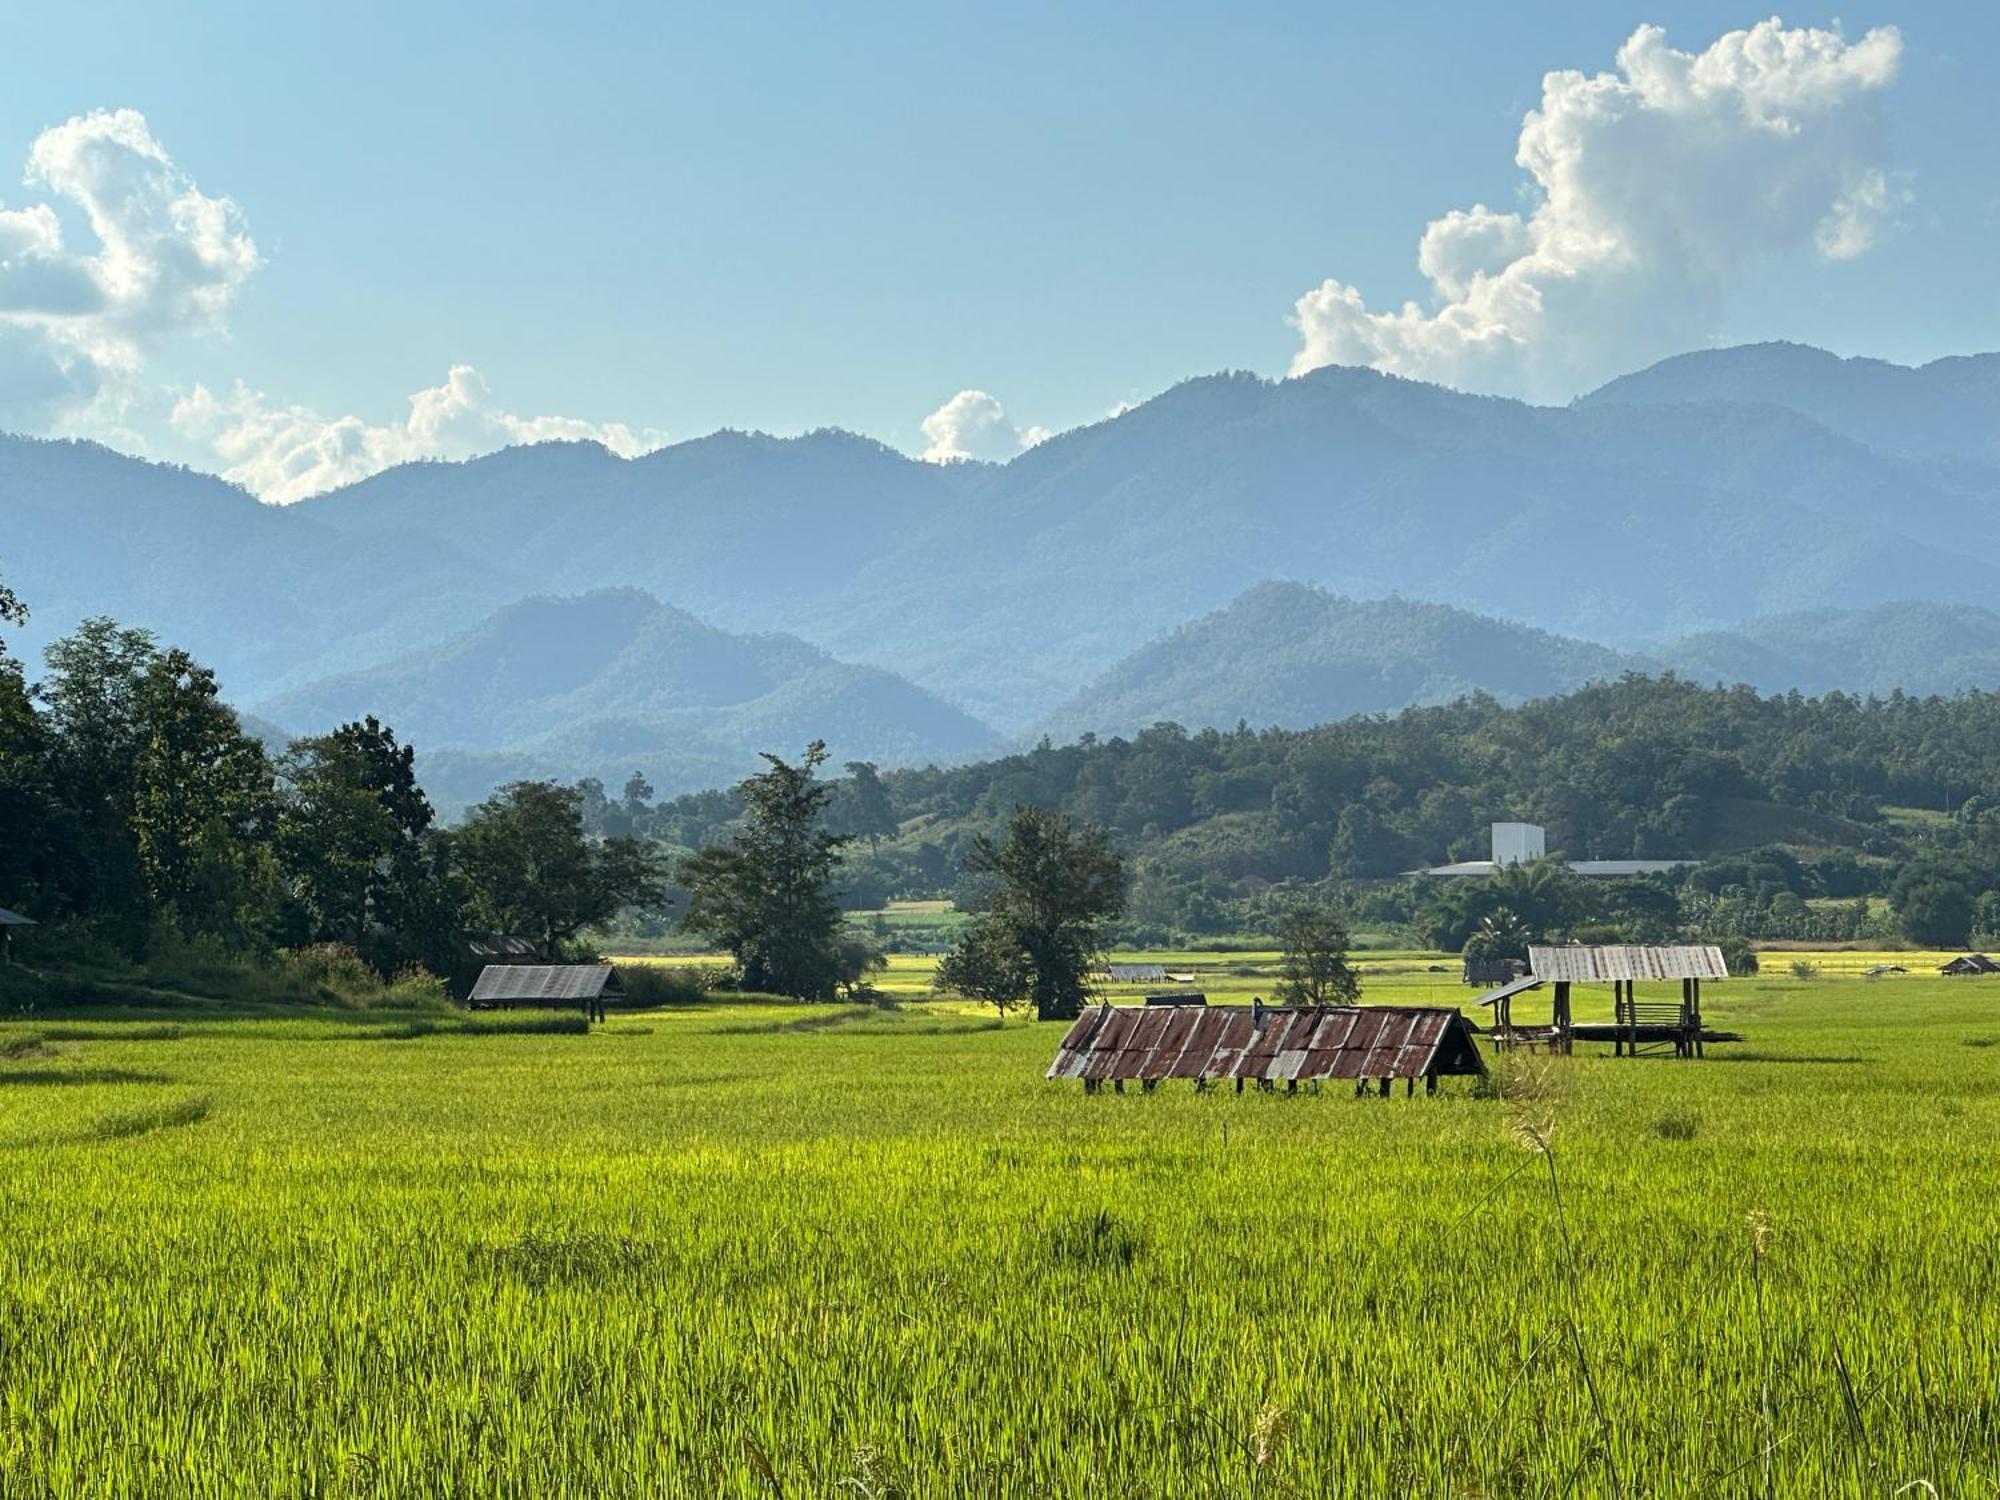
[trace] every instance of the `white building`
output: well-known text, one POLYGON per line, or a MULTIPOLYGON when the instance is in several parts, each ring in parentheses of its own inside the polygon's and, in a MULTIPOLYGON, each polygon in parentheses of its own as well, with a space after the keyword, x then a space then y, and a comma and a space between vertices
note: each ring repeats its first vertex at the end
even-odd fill
MULTIPOLYGON (((1492 858, 1486 860, 1466 861, 1422 870, 1415 873, 1435 877, 1470 877, 1489 876, 1506 866, 1529 862, 1546 856, 1546 831, 1538 825, 1519 822, 1497 822, 1491 825, 1492 858)), ((1569 872, 1586 877, 1608 877, 1631 876, 1670 871, 1699 861, 1626 859, 1565 862, 1569 872)))

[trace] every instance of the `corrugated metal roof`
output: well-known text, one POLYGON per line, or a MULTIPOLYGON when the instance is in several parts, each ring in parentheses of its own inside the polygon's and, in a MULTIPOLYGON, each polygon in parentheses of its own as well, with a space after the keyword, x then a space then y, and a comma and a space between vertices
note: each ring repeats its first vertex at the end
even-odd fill
POLYGON ((0 926, 23 925, 38 925, 34 920, 4 908, 0 908, 0 926))
POLYGON ((1529 947, 1529 964, 1533 977, 1547 982, 1602 983, 1629 980, 1727 979, 1727 969, 1720 950, 1716 945, 1649 946, 1615 945, 1597 946, 1529 947))
POLYGON ((1115 983, 1159 983, 1168 980, 1166 967, 1160 964, 1111 963, 1106 965, 1106 971, 1109 981, 1115 983))
POLYGON ((1046 1076, 1052 1079, 1112 1080, 1181 1078, 1282 1080, 1411 1078, 1429 1075, 1484 1072, 1470 1023, 1455 1009, 1386 1007, 1122 1007, 1103 1005, 1087 1011, 1070 1027, 1046 1076))
POLYGON ((1537 988, 1545 981, 1532 975, 1520 977, 1482 995, 1472 1003, 1476 1006, 1490 1006, 1501 1000, 1523 992, 1537 988))
POLYGON ((578 1003, 601 996, 613 974, 611 965, 551 965, 500 964, 485 966, 471 993, 470 1001, 489 1003, 532 1000, 565 1003, 578 1003))

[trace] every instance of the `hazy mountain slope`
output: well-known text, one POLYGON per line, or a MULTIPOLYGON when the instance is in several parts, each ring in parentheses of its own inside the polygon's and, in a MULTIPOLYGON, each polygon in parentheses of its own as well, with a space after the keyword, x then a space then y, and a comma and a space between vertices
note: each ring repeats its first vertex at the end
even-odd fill
POLYGON ((1683 354, 1614 381, 1582 399, 1586 405, 1690 402, 1780 405, 1885 452, 1928 458, 1963 459, 2000 467, 2000 354, 1951 357, 1913 368, 1869 358, 1844 358, 1810 347, 1781 342, 1683 354))
POLYGON ((219 479, 127 457, 89 443, 48 442, 0 436, 0 573, 32 609, 30 626, 9 636, 10 648, 32 665, 43 647, 89 615, 109 615, 193 650, 240 700, 452 630, 529 586, 520 574, 476 565, 448 541, 434 539, 414 548, 395 530, 345 535, 317 524, 302 511, 269 507, 219 479))
POLYGON ((840 662, 790 636, 733 636, 633 589, 520 601, 435 648, 259 702, 257 712, 299 734, 372 712, 424 752, 427 777, 439 774, 445 800, 469 800, 508 775, 617 776, 642 766, 660 789, 688 790, 754 770, 758 751, 795 752, 814 738, 826 738, 835 756, 898 764, 959 757, 992 747, 995 737, 985 725, 891 673, 840 662))
POLYGON ((1729 631, 1698 634, 1664 645, 1654 655, 1681 675, 1703 682, 1749 683, 1769 692, 1797 689, 1813 695, 1832 691, 1884 695, 1899 689, 1912 694, 1948 694, 1972 688, 2000 690, 2000 615, 1981 607, 1902 602, 1857 611, 1819 610, 1786 614, 1755 620, 1729 631))
MULTIPOLYGON (((511 450, 466 464, 412 464, 281 512, 216 481, 74 445, 0 443, 0 569, 38 610, 31 646, 91 611, 150 625, 216 663, 236 700, 257 703, 291 688, 396 662, 526 596, 633 586, 667 597, 726 632, 781 632, 910 680, 1007 732, 1025 731, 1127 654, 1272 577, 1293 578, 1360 599, 1400 593, 1624 648, 1776 613, 1917 599, 1977 605, 1990 594, 1982 572, 1962 565, 2000 542, 2000 471, 1967 460, 1896 456, 1767 402, 1596 399, 1559 410, 1471 396, 1365 371, 1333 368, 1278 383, 1236 374, 1189 381, 1115 418, 1053 438, 1004 466, 933 467, 839 432, 786 440, 724 432, 629 462, 578 443, 511 450)), ((723 679, 754 665, 710 638, 723 679)), ((1987 364, 1974 360, 1950 377, 1975 394, 1987 364)), ((629 704, 590 703, 587 712, 632 716, 629 704)))
POLYGON ((574 593, 616 584, 640 587, 732 628, 789 629, 803 601, 845 594, 858 567, 901 545, 964 486, 961 475, 934 465, 917 463, 872 440, 827 430, 792 439, 725 431, 624 461, 595 444, 555 443, 507 450, 464 464, 408 464, 297 507, 319 523, 349 535, 419 535, 470 551, 496 569, 528 569, 545 590, 574 593))
POLYGON ((1392 712, 1408 706, 1446 702, 1479 690, 1509 703, 1560 692, 1649 665, 1637 657, 1442 606, 1395 599, 1359 603, 1298 583, 1266 583, 1128 657, 1051 715, 1042 727, 1059 740, 1085 732, 1128 733, 1166 719, 1194 728, 1250 725, 1301 728, 1364 713, 1392 712))
POLYGON ((1461 395, 1368 372, 1332 369, 1274 384, 1236 376, 1190 382, 1113 421, 1053 439, 982 479, 971 500, 921 534, 927 612, 908 608, 909 559, 894 554, 867 567, 837 608, 807 605, 804 632, 835 650, 887 663, 932 686, 947 685, 998 723, 1017 723, 1024 708, 1074 690, 1108 662, 1276 573, 1363 598, 1405 591, 1583 637, 1628 642, 1811 605, 1929 596, 1970 602, 1985 591, 1927 537, 1992 534, 1991 498, 1835 435, 1792 413, 1765 408, 1612 406, 1556 410, 1461 395))

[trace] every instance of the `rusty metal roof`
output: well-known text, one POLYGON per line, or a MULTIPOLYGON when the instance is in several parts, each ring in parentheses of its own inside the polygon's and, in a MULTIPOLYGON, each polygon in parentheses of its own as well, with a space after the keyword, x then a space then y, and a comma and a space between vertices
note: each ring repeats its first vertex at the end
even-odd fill
POLYGON ((1530 946, 1529 963, 1532 976, 1546 982, 1595 983, 1697 979, 1722 980, 1728 974, 1719 946, 1707 945, 1657 946, 1618 945, 1610 946, 1530 946))
POLYGON ((469 999, 475 1003, 546 1001, 556 1003, 576 1003, 601 996, 612 977, 611 965, 558 965, 495 964, 484 967, 469 999))
POLYGON ((1048 1071, 1048 1078, 1094 1081, 1129 1079, 1381 1079, 1484 1072, 1471 1024, 1455 1009, 1384 1007, 1122 1007, 1101 1004, 1074 1021, 1048 1071))

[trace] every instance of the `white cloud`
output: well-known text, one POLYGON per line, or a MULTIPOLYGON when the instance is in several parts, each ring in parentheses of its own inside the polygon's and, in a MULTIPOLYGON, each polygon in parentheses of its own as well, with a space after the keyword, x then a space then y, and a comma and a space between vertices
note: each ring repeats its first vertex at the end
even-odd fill
POLYGON ((454 365, 441 385, 413 393, 405 421, 375 427, 352 415, 329 419, 305 407, 275 405, 240 382, 224 397, 198 386, 175 405, 171 422, 182 436, 204 445, 224 463, 224 476, 271 502, 288 503, 362 479, 394 465, 421 459, 464 459, 512 445, 562 440, 599 442, 619 456, 632 457, 660 446, 666 435, 653 428, 636 432, 622 423, 598 424, 571 417, 524 417, 491 405, 489 386, 473 367, 454 365))
POLYGON ((113 409, 152 349, 173 333, 223 327, 237 291, 262 262, 231 200, 203 194, 152 136, 143 114, 127 109, 79 116, 43 132, 31 145, 23 183, 51 200, 0 211, 0 426, 42 429, 90 408, 113 409), (73 246, 66 239, 59 206, 79 215, 94 244, 73 246))
POLYGON ((922 455, 923 461, 944 463, 971 460, 1003 462, 1047 439, 1049 431, 1041 427, 1018 428, 1007 416, 1001 402, 983 390, 967 389, 958 393, 922 421, 921 428, 931 444, 922 455))
POLYGON ((1640 364, 1702 342, 1739 278, 1761 261, 1810 242, 1829 260, 1866 252, 1904 200, 1886 170, 1875 97, 1897 77, 1902 42, 1895 28, 1875 29, 1851 44, 1836 31, 1788 29, 1776 18, 1722 37, 1699 55, 1673 49, 1657 26, 1638 28, 1618 52, 1616 73, 1553 72, 1545 76, 1541 104, 1523 120, 1515 160, 1533 178, 1532 205, 1524 215, 1475 206, 1432 221, 1421 240, 1418 266, 1432 286, 1433 306, 1371 312, 1356 288, 1331 279, 1299 298, 1293 320, 1303 339, 1292 374, 1334 363, 1363 365, 1461 387, 1546 397, 1564 396, 1640 364))

